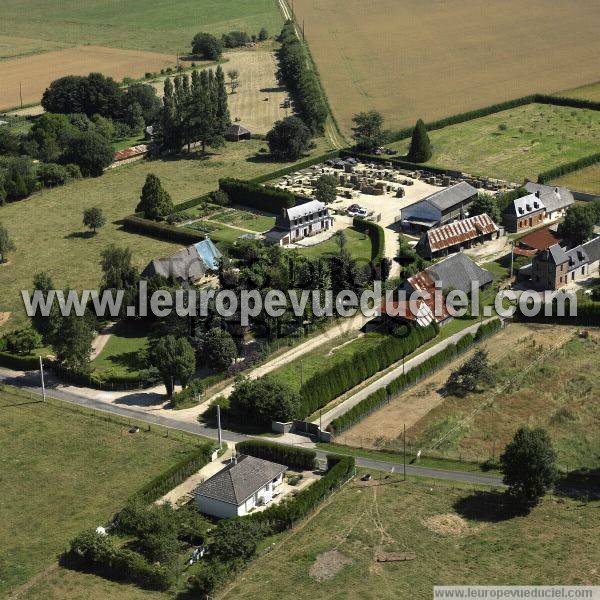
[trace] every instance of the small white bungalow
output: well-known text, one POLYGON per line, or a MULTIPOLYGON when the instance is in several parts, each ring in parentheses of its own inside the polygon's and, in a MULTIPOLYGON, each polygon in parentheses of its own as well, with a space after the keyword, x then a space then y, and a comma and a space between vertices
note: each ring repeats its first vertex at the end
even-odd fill
POLYGON ((196 505, 199 511, 220 518, 228 518, 245 515, 256 506, 264 506, 272 500, 275 489, 283 482, 283 475, 287 469, 286 466, 251 456, 243 455, 233 459, 230 464, 198 486, 195 493, 196 505))

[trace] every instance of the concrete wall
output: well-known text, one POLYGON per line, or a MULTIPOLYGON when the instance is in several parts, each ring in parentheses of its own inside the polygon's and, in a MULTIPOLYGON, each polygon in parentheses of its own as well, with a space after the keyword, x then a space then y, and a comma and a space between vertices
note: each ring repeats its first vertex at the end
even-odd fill
POLYGON ((271 424, 272 431, 278 433, 289 433, 291 430, 293 426, 293 422, 276 422, 272 421, 271 424))
POLYGON ((230 518, 238 515, 238 507, 234 505, 210 498, 198 495, 196 497, 196 507, 200 512, 220 518, 230 518))

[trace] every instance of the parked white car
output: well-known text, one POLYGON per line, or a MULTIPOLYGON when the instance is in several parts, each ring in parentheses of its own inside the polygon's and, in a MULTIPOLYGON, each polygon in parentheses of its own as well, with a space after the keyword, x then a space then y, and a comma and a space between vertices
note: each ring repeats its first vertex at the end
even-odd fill
POLYGON ((361 217, 359 218, 363 218, 367 217, 368 213, 367 209, 360 207, 356 212, 354 216, 361 217))

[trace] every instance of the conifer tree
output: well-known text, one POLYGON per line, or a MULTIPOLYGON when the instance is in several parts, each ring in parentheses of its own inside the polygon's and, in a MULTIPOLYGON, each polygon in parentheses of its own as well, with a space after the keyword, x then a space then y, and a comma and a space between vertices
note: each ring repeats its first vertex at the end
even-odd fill
POLYGON ((426 162, 430 159, 432 154, 430 141, 424 122, 419 118, 413 131, 411 142, 408 155, 408 159, 413 162, 418 163, 426 162))
POLYGON ((146 218, 152 219, 156 220, 173 212, 173 203, 171 198, 167 191, 163 188, 160 179, 153 174, 148 174, 141 194, 140 201, 135 212, 143 212, 146 218))

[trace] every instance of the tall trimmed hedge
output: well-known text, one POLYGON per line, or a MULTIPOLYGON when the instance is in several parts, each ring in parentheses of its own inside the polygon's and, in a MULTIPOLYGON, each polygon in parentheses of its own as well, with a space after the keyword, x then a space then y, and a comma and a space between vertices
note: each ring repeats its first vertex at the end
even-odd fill
POLYGON ((207 442, 195 449, 187 456, 159 475, 147 483, 130 497, 130 500, 138 500, 150 504, 184 481, 194 473, 210 462, 211 455, 215 448, 214 444, 207 442))
POLYGON ((385 234, 383 228, 376 223, 357 217, 353 217, 353 227, 359 231, 368 234, 372 244, 371 259, 374 263, 379 263, 385 254, 385 234))
POLYGON ((303 43, 298 39, 293 22, 289 21, 284 25, 279 38, 281 46, 278 52, 280 77, 286 85, 293 100, 296 111, 309 128, 315 133, 322 132, 329 112, 317 75, 312 66, 312 61, 303 43))
POLYGON ((550 182, 554 179, 566 174, 576 171, 595 164, 600 163, 600 153, 596 153, 571 162, 562 164, 538 174, 538 183, 544 184, 550 182))
POLYGON ((463 337, 455 344, 450 345, 392 381, 384 388, 377 390, 330 423, 327 429, 335 435, 348 429, 380 407, 408 387, 416 383, 433 372, 454 359, 465 351, 475 343, 487 337, 500 330, 502 326, 501 320, 497 318, 480 326, 475 335, 468 334, 463 337))
POLYGON ((253 439, 236 443, 236 450, 241 453, 285 465, 291 468, 303 470, 311 470, 315 468, 316 452, 312 450, 277 443, 264 440, 260 440, 253 439))
POLYGON ((294 207, 296 203, 296 198, 291 192, 261 185, 253 182, 230 178, 219 180, 219 188, 227 194, 232 203, 248 206, 276 214, 280 213, 282 209, 294 207))
POLYGON ((313 413, 327 404, 331 401, 383 369, 413 352, 424 343, 432 339, 437 335, 438 329, 436 324, 432 324, 425 328, 417 327, 410 327, 407 334, 403 337, 389 336, 382 340, 377 346, 357 353, 345 360, 329 367, 324 368, 312 377, 301 387, 300 392, 302 403, 302 412, 307 416, 313 413))
POLYGON ((28 356, 22 356, 3 351, 0 351, 0 366, 10 369, 20 371, 27 371, 39 369, 39 358, 36 356, 26 355, 28 356))
POLYGON ((130 215, 123 219, 122 224, 125 230, 136 233, 145 235, 159 239, 179 243, 185 245, 190 245, 206 239, 206 235, 199 231, 184 227, 176 227, 165 222, 158 222, 143 218, 136 215, 130 215))
POLYGON ((544 316, 545 309, 541 310, 540 314, 533 316, 528 316, 524 315, 518 306, 514 317, 516 321, 525 322, 564 324, 575 325, 600 326, 600 302, 577 302, 577 316, 572 316, 566 315, 561 317, 554 315, 544 316))

